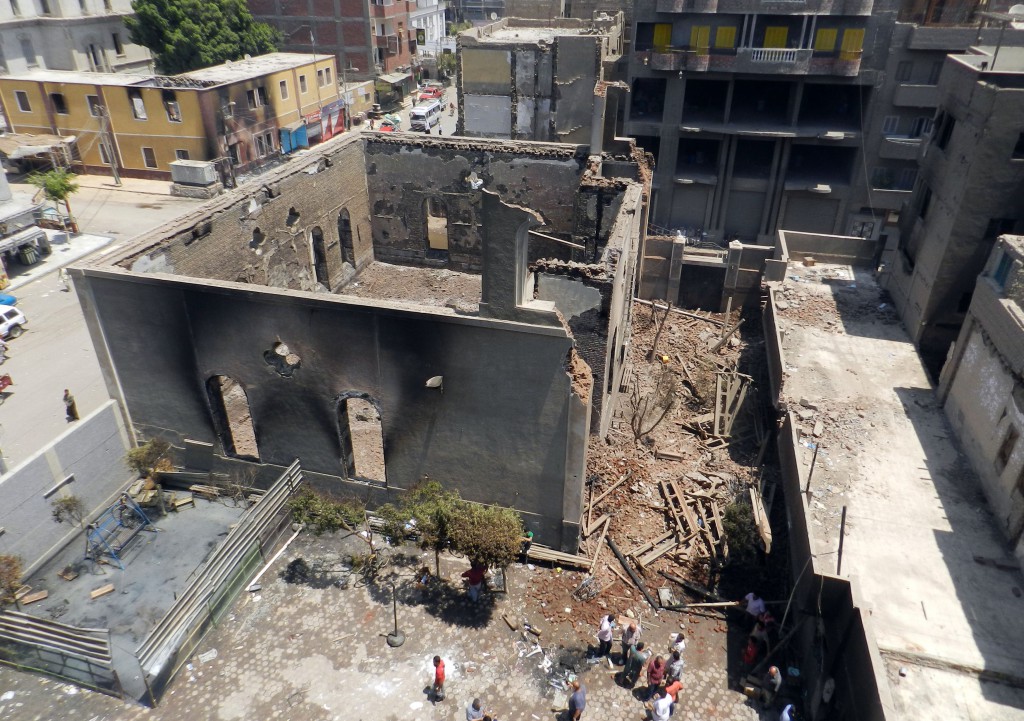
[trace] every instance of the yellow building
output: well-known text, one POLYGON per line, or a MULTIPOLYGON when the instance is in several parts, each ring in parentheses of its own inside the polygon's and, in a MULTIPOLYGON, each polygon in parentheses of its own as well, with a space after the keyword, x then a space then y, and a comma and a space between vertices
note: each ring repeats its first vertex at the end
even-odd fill
POLYGON ((334 56, 274 53, 175 76, 87 73, 41 70, 0 77, 0 102, 12 132, 76 136, 77 155, 74 167, 81 172, 109 174, 114 166, 124 176, 169 179, 171 162, 181 159, 200 160, 225 159, 221 167, 234 173, 249 172, 283 154, 343 131, 344 119, 334 56))

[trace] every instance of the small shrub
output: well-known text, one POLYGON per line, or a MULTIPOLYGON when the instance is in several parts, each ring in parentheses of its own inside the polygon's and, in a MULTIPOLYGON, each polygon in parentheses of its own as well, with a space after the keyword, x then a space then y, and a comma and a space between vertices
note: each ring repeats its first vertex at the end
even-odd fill
POLYGON ((170 470, 171 466, 168 455, 171 447, 167 441, 157 438, 152 438, 145 443, 128 451, 125 456, 125 463, 140 476, 148 476, 155 470, 170 470))
POLYGON ((289 501, 294 521, 303 524, 317 536, 342 529, 352 530, 365 518, 365 505, 357 499, 339 499, 305 488, 289 501))
POLYGON ((0 555, 0 602, 15 602, 14 595, 17 590, 21 585, 21 579, 23 571, 21 558, 13 555, 0 555))
POLYGON ((752 560, 756 557, 757 551, 761 546, 761 540, 755 525, 751 506, 746 503, 736 502, 725 507, 723 515, 723 530, 729 547, 730 559, 735 562, 742 562, 752 560))
POLYGON ((51 503, 51 514, 55 523, 67 523, 70 525, 80 525, 85 516, 85 507, 81 499, 73 495, 67 495, 58 498, 51 503))

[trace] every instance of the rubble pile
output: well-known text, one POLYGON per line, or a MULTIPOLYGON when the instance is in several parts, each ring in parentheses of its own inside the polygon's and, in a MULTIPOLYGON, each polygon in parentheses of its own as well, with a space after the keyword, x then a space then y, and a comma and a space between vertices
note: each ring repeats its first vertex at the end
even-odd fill
POLYGON ((608 609, 641 613, 653 606, 667 608, 686 602, 679 579, 700 590, 729 554, 723 521, 726 507, 738 500, 749 503, 770 434, 769 423, 762 419, 756 381, 763 373, 759 352, 746 355, 747 349, 762 343, 760 322, 742 319, 739 311, 728 315, 667 309, 666 305, 635 302, 629 372, 612 427, 606 438, 592 438, 588 452, 588 478, 579 556, 587 561, 580 569, 564 569, 534 581, 530 594, 537 598, 547 621, 592 627, 608 609))

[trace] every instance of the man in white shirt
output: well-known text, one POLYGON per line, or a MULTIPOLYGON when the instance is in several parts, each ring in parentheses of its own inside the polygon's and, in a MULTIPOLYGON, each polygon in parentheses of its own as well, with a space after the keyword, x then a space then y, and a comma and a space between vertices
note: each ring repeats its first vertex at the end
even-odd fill
POLYGON ((599 643, 597 654, 598 657, 606 656, 611 651, 614 623, 614 616, 610 614, 602 618, 599 630, 597 636, 599 643))
POLYGON ((651 705, 652 721, 669 721, 671 712, 672 699, 663 689, 659 689, 655 694, 654 700, 651 705))

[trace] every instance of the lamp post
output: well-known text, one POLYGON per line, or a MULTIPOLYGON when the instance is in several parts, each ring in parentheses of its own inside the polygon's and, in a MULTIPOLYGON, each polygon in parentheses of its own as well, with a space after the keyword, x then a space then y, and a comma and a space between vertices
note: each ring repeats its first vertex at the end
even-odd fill
POLYGON ((402 646, 406 640, 404 634, 398 629, 397 610, 397 598, 396 585, 393 578, 391 581, 393 605, 394 623, 394 630, 387 635, 386 639, 389 646, 395 648, 402 646))

